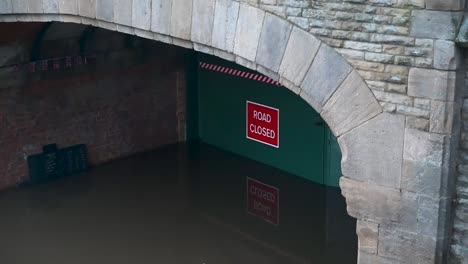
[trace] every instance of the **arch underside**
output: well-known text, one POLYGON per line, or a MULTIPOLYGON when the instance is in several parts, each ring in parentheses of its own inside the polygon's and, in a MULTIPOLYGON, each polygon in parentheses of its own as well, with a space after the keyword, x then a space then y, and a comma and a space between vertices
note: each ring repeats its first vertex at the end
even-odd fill
MULTIPOLYGON (((407 203, 412 200, 399 192, 403 163, 403 153, 405 126, 405 116, 385 113, 372 92, 358 73, 340 54, 308 32, 277 16, 250 5, 229 0, 132 0, 104 0, 100 1, 88 0, 28 0, 4 0, 0 5, 0 22, 44 22, 55 21, 85 24, 133 35, 186 48, 213 55, 257 71, 279 82, 305 100, 321 115, 338 139, 343 154, 340 186, 347 201, 349 215, 359 219, 357 227, 364 225, 370 230, 378 229, 378 224, 393 224, 402 222, 405 216, 403 212, 407 203)), ((438 243, 430 239, 427 243, 438 243)))

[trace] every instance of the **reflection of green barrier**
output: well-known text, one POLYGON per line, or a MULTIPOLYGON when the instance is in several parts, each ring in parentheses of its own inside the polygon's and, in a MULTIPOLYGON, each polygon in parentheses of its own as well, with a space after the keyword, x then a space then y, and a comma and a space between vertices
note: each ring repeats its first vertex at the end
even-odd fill
POLYGON ((48 145, 43 147, 43 153, 35 155, 29 156, 28 159, 29 174, 32 183, 36 183, 43 182, 54 179, 87 171, 88 169, 86 145, 77 145, 61 149, 57 149, 55 145, 48 145))

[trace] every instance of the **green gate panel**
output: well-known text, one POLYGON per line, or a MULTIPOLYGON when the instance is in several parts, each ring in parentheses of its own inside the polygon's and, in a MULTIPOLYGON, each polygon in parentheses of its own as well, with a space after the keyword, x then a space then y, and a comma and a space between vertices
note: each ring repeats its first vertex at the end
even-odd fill
MULTIPOLYGON (((198 84, 198 115, 199 139, 203 142, 257 161, 321 184, 325 184, 325 168, 327 155, 327 127, 318 113, 309 105, 297 95, 285 88, 205 69, 199 69, 198 84), (279 109, 279 148, 272 147, 246 138, 246 101, 250 101, 279 109)), ((199 60, 205 62, 245 71, 253 72, 240 66, 209 56, 200 55, 199 60)))

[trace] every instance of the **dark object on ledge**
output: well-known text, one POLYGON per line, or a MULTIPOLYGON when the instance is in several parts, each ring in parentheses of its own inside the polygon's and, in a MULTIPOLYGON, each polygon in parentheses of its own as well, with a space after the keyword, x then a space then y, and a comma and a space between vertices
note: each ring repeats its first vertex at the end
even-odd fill
POLYGON ((86 145, 77 145, 61 149, 57 149, 55 144, 43 146, 43 153, 34 155, 28 157, 28 163, 30 179, 30 183, 40 183, 56 179, 62 177, 84 172, 88 171, 89 168, 87 158, 86 145))

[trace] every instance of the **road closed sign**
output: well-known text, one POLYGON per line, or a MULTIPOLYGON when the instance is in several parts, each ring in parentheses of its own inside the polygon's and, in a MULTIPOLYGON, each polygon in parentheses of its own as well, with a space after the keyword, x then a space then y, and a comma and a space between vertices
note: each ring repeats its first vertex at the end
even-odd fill
POLYGON ((246 106, 246 134, 247 138, 267 145, 279 148, 279 109, 263 105, 249 101, 247 101, 246 106))
POLYGON ((251 214, 260 218, 272 224, 277 225, 279 224, 279 189, 247 177, 247 211, 251 214))

